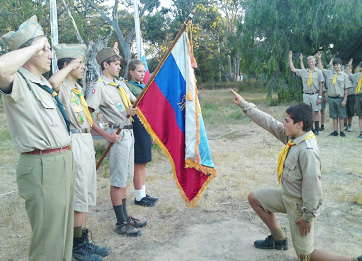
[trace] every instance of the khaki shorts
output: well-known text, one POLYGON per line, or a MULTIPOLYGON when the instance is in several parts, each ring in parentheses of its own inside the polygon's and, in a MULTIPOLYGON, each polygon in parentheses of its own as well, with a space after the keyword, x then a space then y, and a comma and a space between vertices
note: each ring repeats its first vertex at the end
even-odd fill
POLYGON ((88 205, 95 206, 96 204, 96 200, 97 186, 96 173, 95 154, 92 137, 90 133, 77 133, 75 134, 71 134, 72 142, 72 149, 74 158, 75 166, 75 189, 74 210, 78 212, 88 212, 88 205))
POLYGON ((312 106, 314 112, 315 111, 320 111, 322 106, 323 105, 319 104, 317 106, 317 100, 319 95, 318 93, 310 94, 303 93, 303 101, 304 103, 309 105, 312 106))
MULTIPOLYGON (((126 187, 126 182, 133 182, 134 168, 134 139, 133 130, 127 129, 123 129, 120 134, 120 138, 117 143, 113 144, 109 152, 110 170, 110 182, 111 186, 123 188, 126 187)), ((108 129, 107 132, 111 132, 114 130, 108 129)))
POLYGON ((255 197, 261 204, 263 208, 266 212, 273 212, 287 213, 287 215, 289 222, 293 245, 297 255, 310 255, 314 250, 314 221, 312 222, 311 231, 306 237, 302 237, 299 230, 300 226, 299 225, 295 225, 295 221, 302 216, 303 212, 301 211, 302 205, 302 199, 291 197, 284 194, 282 189, 272 188, 267 188, 263 189, 258 189, 252 192, 255 197))
POLYGON ((343 119, 347 118, 347 111, 346 106, 344 107, 341 106, 341 104, 343 100, 343 98, 338 97, 332 98, 334 97, 328 97, 328 101, 329 107, 330 117, 334 119, 339 118, 339 119, 343 119))
POLYGON ((362 116, 362 94, 358 94, 357 96, 356 94, 355 101, 355 111, 357 116, 362 116))

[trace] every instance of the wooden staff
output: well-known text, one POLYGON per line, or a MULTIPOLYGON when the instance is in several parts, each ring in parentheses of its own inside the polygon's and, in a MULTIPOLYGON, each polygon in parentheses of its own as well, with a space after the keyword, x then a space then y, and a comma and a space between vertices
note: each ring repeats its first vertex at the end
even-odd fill
MULTIPOLYGON (((140 94, 137 99, 131 107, 136 108, 151 84, 154 80, 159 71, 170 54, 173 48, 178 40, 182 34, 186 29, 187 24, 192 20, 193 15, 191 13, 184 23, 177 35, 173 41, 170 45, 167 51, 162 58, 145 87, 140 94)), ((108 153, 113 143, 109 143, 106 149, 99 160, 96 166, 97 170, 108 153)), ((116 132, 118 136, 122 130, 122 129, 130 115, 127 114, 126 119, 123 123, 123 125, 118 128, 116 132)))

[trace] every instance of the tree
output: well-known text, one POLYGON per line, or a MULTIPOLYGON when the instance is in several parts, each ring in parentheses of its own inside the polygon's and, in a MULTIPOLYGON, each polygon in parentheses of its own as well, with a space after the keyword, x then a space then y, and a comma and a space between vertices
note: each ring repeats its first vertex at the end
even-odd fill
POLYGON ((343 46, 356 34, 362 23, 362 1, 356 0, 302 0, 298 1, 290 0, 277 0, 273 1, 261 0, 245 0, 245 18, 239 20, 239 33, 242 37, 240 49, 242 56, 241 66, 243 70, 268 79, 269 91, 278 91, 279 100, 300 98, 300 86, 290 71, 288 63, 288 51, 292 50, 296 57, 302 52, 305 56, 314 52, 320 48, 330 51, 331 55, 336 55, 343 46))

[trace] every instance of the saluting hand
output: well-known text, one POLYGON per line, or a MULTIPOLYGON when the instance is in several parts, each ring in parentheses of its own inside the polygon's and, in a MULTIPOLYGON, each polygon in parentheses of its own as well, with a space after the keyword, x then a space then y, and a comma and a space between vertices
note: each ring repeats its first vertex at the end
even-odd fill
POLYGON ((73 69, 78 69, 81 65, 83 62, 83 61, 79 59, 75 59, 71 61, 68 65, 69 66, 73 69))
POLYGON ((50 46, 46 37, 41 37, 35 41, 30 45, 33 46, 36 48, 36 52, 35 56, 39 56, 43 54, 50 49, 50 46))
POLYGON ((243 96, 241 96, 232 89, 229 90, 234 94, 234 97, 233 102, 237 105, 239 105, 242 100, 245 100, 241 97, 243 96))

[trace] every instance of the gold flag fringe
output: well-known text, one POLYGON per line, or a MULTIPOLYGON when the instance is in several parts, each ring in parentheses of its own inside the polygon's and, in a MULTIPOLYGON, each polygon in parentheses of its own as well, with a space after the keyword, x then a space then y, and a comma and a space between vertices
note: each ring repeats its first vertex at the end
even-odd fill
MULTIPOLYGON (((183 189, 179 183, 177 178, 175 165, 171 155, 170 154, 168 150, 165 146, 161 141, 153 130, 143 114, 139 108, 137 114, 137 115, 148 133, 149 133, 151 137, 156 143, 160 148, 163 153, 167 156, 169 160, 173 170, 175 180, 178 188, 182 197, 186 203, 186 205, 190 208, 195 207, 202 195, 202 194, 207 187, 208 185, 216 175, 210 174, 212 175, 208 175, 208 179, 205 181, 197 195, 190 201, 189 200, 183 190, 183 189)), ((216 169, 215 172, 216 174, 216 169)))

